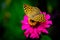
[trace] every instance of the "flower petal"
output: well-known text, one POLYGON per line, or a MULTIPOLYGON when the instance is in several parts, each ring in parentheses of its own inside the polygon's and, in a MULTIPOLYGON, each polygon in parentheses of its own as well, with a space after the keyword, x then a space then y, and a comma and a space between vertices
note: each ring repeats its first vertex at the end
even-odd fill
POLYGON ((38 27, 37 29, 37 33, 40 34, 41 34, 41 30, 43 30, 43 28, 42 27, 38 27))
POLYGON ((28 39, 29 34, 29 30, 26 30, 24 33, 24 34, 28 39))
POLYGON ((30 36, 30 38, 39 38, 39 35, 34 33, 33 32, 30 36))
POLYGON ((45 28, 49 28, 51 25, 44 25, 45 28))
POLYGON ((29 29, 31 30, 29 31, 31 35, 32 32, 33 34, 34 29, 33 31, 33 28, 30 27, 29 29))
POLYGON ((50 15, 48 14, 47 13, 45 17, 47 21, 49 18, 50 20, 50 15))
POLYGON ((24 20, 28 20, 28 16, 26 14, 24 17, 24 20))
POLYGON ((20 22, 23 24, 28 24, 28 22, 23 20, 20 22))
POLYGON ((45 29, 43 29, 42 32, 48 34, 48 31, 45 29))
POLYGON ((51 19, 50 21, 46 21, 46 24, 52 24, 52 23, 51 19))
POLYGON ((30 26, 28 25, 23 25, 22 27, 22 31, 23 30, 29 29, 30 26))
POLYGON ((46 16, 46 12, 43 12, 44 16, 46 16))

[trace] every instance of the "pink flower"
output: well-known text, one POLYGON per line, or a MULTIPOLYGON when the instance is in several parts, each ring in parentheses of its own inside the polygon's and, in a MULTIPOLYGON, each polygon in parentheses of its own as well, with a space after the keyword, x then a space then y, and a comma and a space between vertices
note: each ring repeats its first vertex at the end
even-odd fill
POLYGON ((39 13, 44 14, 44 17, 46 21, 39 23, 40 25, 36 27, 33 28, 33 26, 32 28, 28 21, 28 16, 25 15, 24 18, 25 19, 21 21, 22 25, 22 30, 25 30, 24 34, 28 39, 28 37, 30 34, 30 38, 39 38, 39 36, 42 32, 48 34, 48 30, 47 32, 46 28, 49 28, 52 23, 52 21, 50 19, 50 15, 48 14, 45 13, 47 12, 41 12, 39 13))

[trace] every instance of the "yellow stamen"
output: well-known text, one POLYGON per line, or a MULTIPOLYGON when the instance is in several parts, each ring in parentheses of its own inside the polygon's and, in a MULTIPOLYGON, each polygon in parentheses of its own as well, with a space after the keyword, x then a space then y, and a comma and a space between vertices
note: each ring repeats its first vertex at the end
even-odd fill
POLYGON ((37 22, 30 19, 28 19, 28 21, 31 26, 35 26, 37 23, 37 22))

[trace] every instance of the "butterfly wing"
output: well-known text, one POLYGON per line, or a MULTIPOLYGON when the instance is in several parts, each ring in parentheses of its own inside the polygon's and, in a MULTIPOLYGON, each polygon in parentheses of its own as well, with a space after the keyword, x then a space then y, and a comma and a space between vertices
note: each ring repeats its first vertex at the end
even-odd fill
POLYGON ((31 6, 26 4, 24 4, 24 11, 27 16, 31 18, 32 18, 36 15, 40 13, 40 10, 36 7, 31 6))
POLYGON ((46 21, 44 19, 44 15, 42 14, 40 14, 40 9, 36 7, 31 6, 26 4, 24 4, 24 11, 27 16, 31 19, 35 21, 41 22, 46 21))
POLYGON ((36 15, 32 20, 39 22, 44 22, 45 21, 44 16, 43 14, 38 14, 40 15, 36 15))

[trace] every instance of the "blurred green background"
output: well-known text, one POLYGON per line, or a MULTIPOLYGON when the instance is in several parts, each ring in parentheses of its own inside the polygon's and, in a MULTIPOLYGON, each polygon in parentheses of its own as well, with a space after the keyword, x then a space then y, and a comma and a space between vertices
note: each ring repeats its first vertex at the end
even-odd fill
MULTIPOLYGON (((52 14, 55 8, 57 8, 57 3, 58 5, 57 0, 0 0, 0 40, 29 40, 31 39, 26 39, 24 35, 24 31, 21 30, 21 20, 23 20, 24 12, 23 8, 23 4, 28 4, 32 6, 36 6, 42 10, 40 11, 44 11, 51 14, 51 15, 55 15, 53 14, 52 14)), ((49 36, 51 32, 51 31, 53 28, 53 27, 52 25, 50 29, 48 29, 49 33, 48 35, 43 35, 42 33, 41 38, 38 39, 41 40, 51 40, 53 39, 49 36)), ((52 19, 55 17, 51 16, 54 17, 52 19)))

